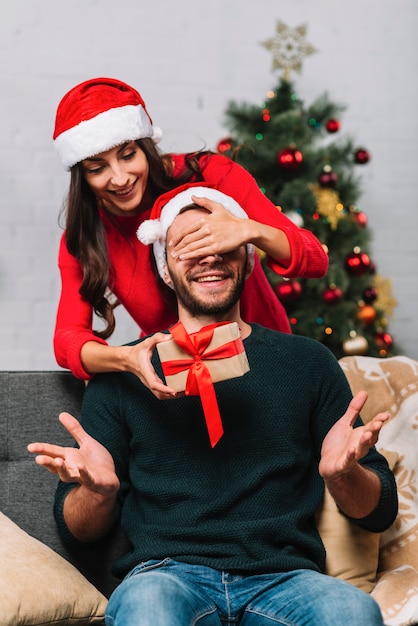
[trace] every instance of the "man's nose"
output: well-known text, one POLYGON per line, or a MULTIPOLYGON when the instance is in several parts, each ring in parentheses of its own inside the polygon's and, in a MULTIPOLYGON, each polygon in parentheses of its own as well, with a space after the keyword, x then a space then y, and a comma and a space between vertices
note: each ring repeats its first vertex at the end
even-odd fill
POLYGON ((207 256, 199 258, 199 263, 204 264, 214 264, 223 262, 223 258, 221 255, 217 254, 213 254, 211 255, 205 255, 207 256))

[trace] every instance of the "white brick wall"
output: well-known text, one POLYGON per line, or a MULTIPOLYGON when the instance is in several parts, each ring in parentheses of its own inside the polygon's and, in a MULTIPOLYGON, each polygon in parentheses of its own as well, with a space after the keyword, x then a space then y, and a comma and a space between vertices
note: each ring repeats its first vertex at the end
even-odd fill
MULTIPOLYGON (((341 129, 372 152, 371 163, 358 171, 363 180, 362 210, 367 213, 373 236, 373 257, 380 275, 392 279, 398 305, 389 328, 408 356, 418 359, 418 278, 418 223, 417 116, 418 86, 416 77, 418 8, 417 0, 353 0, 343 3, 332 0, 260 0, 251 3, 240 0, 177 0, 157 0, 153 3, 135 0, 14 0, 4 5, 0 24, 0 203, 0 369, 56 369, 52 348, 52 334, 60 286, 56 262, 59 234, 58 215, 69 177, 62 169, 52 147, 51 136, 56 105, 66 90, 81 80, 100 75, 114 76, 130 82, 142 92, 154 121, 164 129, 163 149, 180 151, 199 148, 204 144, 213 149, 226 132, 222 118, 229 99, 259 103, 267 90, 277 83, 271 68, 271 55, 259 43, 273 35, 277 19, 291 26, 308 25, 308 40, 319 52, 305 60, 302 75, 292 75, 299 95, 308 104, 326 90, 332 99, 347 106, 341 129)), ((114 344, 135 338, 137 330, 121 310, 114 344)))

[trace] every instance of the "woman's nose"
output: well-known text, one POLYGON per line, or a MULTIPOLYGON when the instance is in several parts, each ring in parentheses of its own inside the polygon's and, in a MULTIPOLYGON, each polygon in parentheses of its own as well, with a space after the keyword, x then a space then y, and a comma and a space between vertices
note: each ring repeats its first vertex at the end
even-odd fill
POLYGON ((120 187, 124 186, 128 183, 129 179, 129 175, 125 172, 123 168, 119 166, 113 166, 111 170, 111 181, 113 185, 120 186, 120 187))

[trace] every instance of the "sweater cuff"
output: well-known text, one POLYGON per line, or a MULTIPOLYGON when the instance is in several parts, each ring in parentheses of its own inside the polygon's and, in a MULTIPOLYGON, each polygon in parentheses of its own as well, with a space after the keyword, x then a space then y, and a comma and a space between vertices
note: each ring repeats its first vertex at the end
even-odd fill
POLYGON ((360 519, 349 518, 357 525, 369 531, 380 533, 386 530, 395 521, 398 510, 398 502, 397 489, 395 479, 392 473, 380 472, 374 468, 372 469, 378 476, 381 482, 381 494, 378 505, 368 516, 360 519))
POLYGON ((304 276, 306 269, 306 259, 304 259, 304 252, 305 254, 304 245, 300 232, 293 228, 282 227, 280 228, 285 234, 288 240, 290 248, 291 258, 290 263, 286 266, 280 264, 277 260, 272 257, 270 257, 274 264, 276 273, 284 277, 304 276))
POLYGON ((65 500, 71 490, 78 487, 78 483, 64 483, 59 481, 55 495, 54 508, 54 514, 59 534, 63 542, 68 545, 84 545, 75 538, 70 531, 65 521, 63 510, 65 500))
POLYGON ((315 278, 322 278, 326 273, 328 265, 328 260, 325 253, 319 254, 318 249, 319 242, 310 231, 302 228, 286 227, 280 227, 288 239, 291 255, 291 260, 289 265, 280 267, 277 261, 274 260, 277 267, 277 273, 283 277, 292 278, 298 277, 315 278))
POLYGON ((103 345, 109 345, 105 340, 96 336, 90 331, 70 331, 67 333, 62 333, 56 338, 55 345, 57 362, 63 367, 71 370, 74 376, 82 380, 89 380, 95 376, 87 372, 82 365, 81 356, 81 349, 88 341, 94 341, 103 345), (62 350, 57 350, 59 345, 65 346, 65 354, 62 350))

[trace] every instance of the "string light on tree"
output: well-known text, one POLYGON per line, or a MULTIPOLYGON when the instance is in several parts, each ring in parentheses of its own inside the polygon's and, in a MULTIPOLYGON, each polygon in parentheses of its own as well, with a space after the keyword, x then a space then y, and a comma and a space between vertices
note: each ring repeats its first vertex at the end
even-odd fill
POLYGON ((271 119, 269 110, 266 108, 265 107, 262 111, 262 117, 263 121, 267 122, 271 119))

